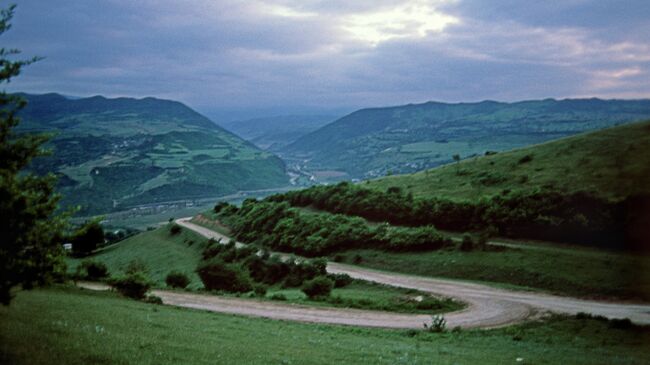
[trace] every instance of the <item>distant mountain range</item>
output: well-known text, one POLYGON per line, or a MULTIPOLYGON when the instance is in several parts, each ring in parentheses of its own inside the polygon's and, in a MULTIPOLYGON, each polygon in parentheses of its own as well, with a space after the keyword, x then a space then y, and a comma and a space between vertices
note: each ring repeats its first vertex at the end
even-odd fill
POLYGON ((411 173, 451 162, 456 154, 463 158, 483 154, 488 151, 502 151, 555 139, 583 132, 638 120, 650 118, 650 100, 546 99, 511 103, 488 101, 476 103, 461 103, 453 104, 433 102, 383 108, 363 109, 350 114, 300 138, 281 150, 281 155, 302 171, 309 171, 315 177, 332 177, 336 179, 371 178, 400 173, 411 173))
POLYGON ((259 147, 266 150, 277 151, 301 137, 339 118, 331 115, 287 115, 253 119, 223 123, 222 126, 259 147))
POLYGON ((18 131, 50 132, 55 136, 48 144, 53 150, 53 156, 36 159, 31 167, 38 172, 55 172, 59 177, 59 187, 65 206, 81 205, 80 214, 92 214, 127 208, 142 204, 224 195, 243 190, 252 190, 286 186, 288 181, 283 161, 224 129, 180 102, 150 98, 139 99, 125 98, 109 99, 101 96, 73 99, 57 94, 32 95, 21 94, 28 102, 27 107, 19 114, 22 119, 18 131))

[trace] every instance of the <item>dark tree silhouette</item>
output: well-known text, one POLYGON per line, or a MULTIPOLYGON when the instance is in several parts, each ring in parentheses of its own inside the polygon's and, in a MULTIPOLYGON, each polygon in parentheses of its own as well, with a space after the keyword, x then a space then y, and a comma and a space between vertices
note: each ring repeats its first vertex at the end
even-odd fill
MULTIPOLYGON (((32 159, 45 154, 41 146, 47 140, 47 136, 18 133, 14 130, 20 122, 16 115, 25 105, 24 100, 3 90, 0 94, 0 231, 2 235, 0 242, 0 304, 9 305, 13 291, 19 287, 26 289, 48 282, 58 272, 64 272, 65 263, 62 258, 61 244, 66 221, 65 216, 55 213, 59 198, 54 191, 56 178, 52 174, 45 176, 37 176, 25 171, 32 159)), ((0 48, 0 84, 7 83, 14 77, 18 76, 22 67, 36 61, 36 58, 15 61, 11 59, 19 54, 19 50, 0 48)), ((14 5, 0 11, 0 35, 8 30, 14 11, 14 5)))

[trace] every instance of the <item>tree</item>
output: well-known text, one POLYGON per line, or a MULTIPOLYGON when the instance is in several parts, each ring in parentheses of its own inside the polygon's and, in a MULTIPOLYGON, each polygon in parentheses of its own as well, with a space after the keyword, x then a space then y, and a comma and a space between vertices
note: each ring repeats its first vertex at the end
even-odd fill
POLYGON ((459 174, 459 167, 460 155, 458 154, 454 154, 452 157, 453 159, 456 163, 456 174, 459 174))
POLYGON ((92 220, 77 230, 75 234, 71 239, 73 253, 77 256, 86 256, 92 253, 99 245, 104 243, 105 237, 103 229, 98 220, 92 220))
MULTIPOLYGON (((52 174, 45 176, 37 176, 26 171, 33 158, 44 155, 43 145, 47 140, 47 136, 19 133, 14 130, 19 123, 17 113, 26 105, 24 100, 3 90, 0 94, 0 231, 2 235, 0 242, 0 303, 8 305, 12 298, 12 290, 20 286, 24 289, 29 289, 36 285, 44 284, 53 278, 56 274, 64 271, 63 251, 61 247, 63 231, 67 224, 67 214, 56 213, 59 196, 54 192, 56 179, 52 174)), ((37 58, 14 61, 11 58, 19 54, 19 50, 0 48, 0 84, 7 83, 14 77, 18 76, 22 67, 37 61, 37 58)), ((15 6, 0 10, 0 35, 9 29, 15 6)))

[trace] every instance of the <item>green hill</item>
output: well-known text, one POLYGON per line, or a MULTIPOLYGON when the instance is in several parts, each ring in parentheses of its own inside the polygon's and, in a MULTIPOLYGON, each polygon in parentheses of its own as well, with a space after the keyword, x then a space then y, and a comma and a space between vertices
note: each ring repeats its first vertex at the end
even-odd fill
POLYGON ((363 186, 381 190, 397 187, 418 197, 442 197, 455 200, 474 199, 481 196, 499 194, 505 190, 518 191, 531 191, 537 188, 551 188, 566 192, 586 191, 601 197, 619 200, 635 194, 650 193, 650 120, 606 129, 502 153, 468 159, 430 170, 408 175, 393 176, 370 181, 363 186))
POLYGON ((628 122, 650 118, 650 100, 547 99, 512 103, 490 102, 449 104, 433 102, 385 108, 363 109, 348 115, 301 138, 281 151, 284 157, 307 161, 304 168, 318 177, 320 171, 330 171, 329 175, 340 176, 342 171, 349 178, 367 178, 380 177, 392 173, 411 173, 451 162, 453 155, 458 154, 462 158, 483 154, 487 151, 503 151, 628 122))
POLYGON ((20 115, 22 120, 18 130, 23 132, 46 131, 56 136, 49 143, 54 155, 34 161, 33 169, 40 173, 55 172, 60 176, 59 190, 63 195, 63 206, 81 205, 80 214, 92 214, 130 208, 138 205, 176 200, 221 196, 243 190, 263 189, 283 186, 289 184, 284 164, 277 156, 261 150, 215 124, 205 117, 179 102, 149 98, 139 99, 125 98, 109 99, 99 96, 72 100, 57 94, 35 95, 21 94, 29 102, 20 115))
POLYGON ((325 115, 288 115, 253 119, 223 123, 224 127, 261 148, 267 150, 276 151, 305 135, 314 131, 332 121, 337 119, 337 117, 325 115))

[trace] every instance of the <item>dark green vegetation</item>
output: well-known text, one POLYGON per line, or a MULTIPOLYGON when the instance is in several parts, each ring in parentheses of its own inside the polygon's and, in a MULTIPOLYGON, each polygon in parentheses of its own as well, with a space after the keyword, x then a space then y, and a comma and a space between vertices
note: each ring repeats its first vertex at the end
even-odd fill
MULTIPOLYGON (((47 140, 46 135, 22 134, 15 132, 21 120, 16 116, 25 105, 24 100, 16 96, 0 91, 0 280, 0 304, 9 305, 12 299, 12 290, 19 285, 26 289, 57 279, 65 272, 61 246, 68 216, 55 213, 59 198, 54 192, 56 180, 52 175, 38 176, 25 171, 32 159, 43 155, 42 146, 47 140)), ((20 51, 2 47, 0 51, 0 85, 4 86, 13 78, 19 75, 21 68, 37 60, 14 60, 20 51)), ((15 6, 0 9, 0 36, 9 29, 15 6)))
POLYGON ((63 196, 63 206, 81 205, 80 214, 92 214, 123 209, 142 204, 219 196, 243 190, 254 190, 283 186, 288 183, 283 162, 276 156, 262 151, 213 123, 208 119, 179 102, 152 98, 136 99, 125 98, 109 99, 100 96, 71 100, 57 94, 23 95, 30 103, 20 114, 24 121, 19 130, 49 132, 56 136, 49 144, 53 151, 53 156, 34 161, 32 169, 37 172, 54 172, 60 177, 59 189, 63 196))
POLYGON ((632 327, 624 329, 614 323, 582 316, 578 318, 554 317, 544 322, 533 322, 501 329, 456 331, 441 333, 427 333, 423 331, 400 331, 305 324, 233 316, 147 304, 118 297, 114 294, 82 291, 77 289, 52 289, 20 293, 12 308, 0 308, 0 363, 39 365, 44 364, 169 364, 190 363, 194 364, 235 363, 258 364, 398 364, 501 364, 516 363, 517 358, 524 359, 519 363, 550 364, 564 363, 577 364, 645 364, 650 356, 650 332, 645 328, 632 327))
POLYGON ((345 182, 330 186, 320 186, 273 196, 266 199, 275 202, 288 202, 295 206, 311 206, 331 212, 363 217, 375 221, 385 221, 396 225, 419 226, 432 226, 446 230, 483 232, 488 235, 565 242, 620 249, 648 250, 646 225, 650 217, 650 194, 628 196, 622 201, 613 201, 585 192, 567 193, 550 189, 541 189, 529 191, 505 191, 492 197, 470 201, 456 201, 444 198, 414 198, 411 193, 404 194, 399 187, 392 187, 384 192, 345 182))
POLYGON ((281 285, 285 287, 299 287, 309 280, 326 275, 326 261, 321 259, 317 260, 296 260, 273 255, 252 245, 238 248, 232 243, 226 245, 212 241, 203 252, 203 260, 199 265, 197 271, 206 289, 230 292, 248 292, 254 289, 254 285, 281 285))
POLYGON ((650 301, 650 257, 646 255, 629 254, 584 248, 534 244, 526 245, 511 246, 502 251, 480 251, 462 252, 458 250, 442 250, 429 252, 407 253, 394 253, 375 250, 352 250, 335 255, 337 261, 356 264, 375 269, 422 276, 439 277, 478 281, 488 284, 497 284, 546 291, 567 296, 601 299, 606 298, 650 301))
POLYGON ((261 118, 223 123, 223 127, 233 132, 237 135, 251 142, 260 148, 272 151, 276 151, 305 135, 316 130, 328 123, 334 121, 338 117, 325 115, 288 115, 281 116, 261 118))
POLYGON ((610 199, 624 199, 631 195, 650 194, 650 122, 642 122, 606 129, 516 150, 471 159, 415 174, 395 176, 369 181, 366 187, 383 191, 391 187, 399 187, 406 193, 411 193, 417 197, 436 197, 457 200, 466 200, 501 194, 504 190, 517 191, 531 191, 545 187, 568 193, 579 191, 586 191, 593 195, 610 199))
POLYGON ((422 104, 359 110, 319 129, 301 138, 283 150, 283 155, 299 160, 309 160, 305 167, 308 171, 323 170, 335 170, 344 172, 353 178, 371 178, 393 173, 409 173, 451 162, 455 153, 462 159, 492 151, 503 151, 632 121, 650 118, 650 101, 584 99, 546 100, 503 103, 489 101, 474 103, 449 104, 432 102, 422 104))
POLYGON ((320 256, 338 251, 356 248, 376 248, 391 251, 416 251, 440 249, 451 244, 450 239, 442 235, 432 227, 428 226, 414 228, 402 227, 393 227, 386 225, 369 225, 364 219, 340 214, 307 214, 289 206, 286 202, 276 202, 272 200, 282 198, 277 196, 261 201, 246 199, 240 208, 222 202, 215 206, 216 217, 229 226, 238 240, 249 243, 255 243, 272 250, 290 252, 307 256, 320 256))

